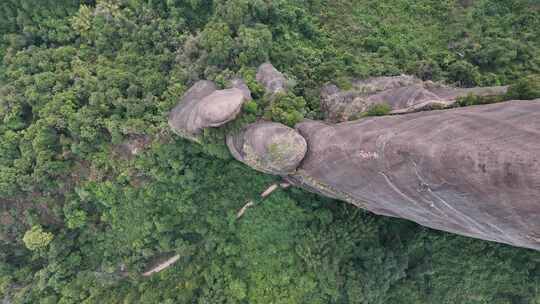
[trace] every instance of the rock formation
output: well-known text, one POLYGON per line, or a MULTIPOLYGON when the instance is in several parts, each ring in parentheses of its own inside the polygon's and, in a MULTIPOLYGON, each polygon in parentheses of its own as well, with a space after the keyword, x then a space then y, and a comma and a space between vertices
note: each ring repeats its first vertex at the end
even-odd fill
POLYGON ((422 81, 412 76, 403 75, 391 77, 377 77, 353 82, 353 89, 346 91, 342 91, 336 86, 331 84, 324 86, 321 92, 321 107, 327 120, 331 122, 342 122, 357 118, 369 110, 371 106, 385 104, 391 108, 390 114, 400 114, 413 112, 426 109, 439 109, 452 106, 460 97, 464 97, 470 94, 476 96, 495 96, 504 95, 507 91, 507 87, 469 88, 471 89, 449 87, 442 84, 429 81, 422 81))
POLYGON ((307 146, 305 139, 295 130, 279 123, 267 122, 259 122, 248 126, 238 134, 229 134, 227 137, 227 144, 234 157, 254 168, 266 173, 285 176, 294 172, 306 154, 307 146))
POLYGON ((409 219, 428 227, 474 237, 540 250, 540 101, 511 101, 497 104, 383 117, 368 118, 352 122, 337 124, 309 121, 298 124, 296 128, 307 143, 307 154, 300 160, 303 151, 301 141, 292 130, 276 137, 279 123, 255 123, 239 136, 243 141, 244 152, 238 152, 238 144, 229 145, 235 158, 262 172, 283 175, 288 172, 287 181, 311 191, 342 200, 378 214, 409 219), (285 139, 279 157, 274 157, 268 147, 282 135, 285 139), (299 165, 294 171, 294 163, 299 165))
MULTIPOLYGON (((335 124, 317 121, 305 121, 296 125, 295 130, 278 123, 259 121, 234 134, 227 134, 227 145, 235 158, 262 172, 283 176, 289 183, 320 194, 345 201, 378 214, 408 219, 428 227, 468 236, 540 250, 540 100, 527 101, 511 101, 495 104, 368 118, 335 124)), ((394 109, 408 111, 417 105, 436 100, 449 105, 456 97, 470 94, 500 94, 506 87, 491 88, 457 89, 420 81, 408 76, 378 78, 359 82, 355 85, 366 93, 369 101, 374 96, 395 96, 394 109), (416 91, 410 99, 404 92, 416 91)), ((193 93, 190 89, 184 98, 201 100, 200 106, 215 105, 228 111, 236 106, 233 99, 203 103, 202 90, 198 89, 193 93)), ((199 122, 204 119, 188 116, 177 116, 199 122)), ((329 96, 343 93, 330 88, 329 96)), ((201 109, 190 113, 196 116, 206 112, 201 109)), ((187 123, 175 120, 178 126, 187 123)), ((269 93, 276 87, 268 86, 269 93)))
POLYGON ((270 94, 282 93, 286 91, 286 79, 281 72, 275 69, 273 65, 269 63, 266 63, 261 65, 258 69, 256 76, 256 80, 265 87, 266 91, 270 94))
POLYGON ((170 112, 168 122, 173 131, 179 135, 188 139, 198 141, 198 136, 204 128, 217 127, 225 124, 233 120, 240 113, 243 103, 251 99, 250 91, 245 84, 240 80, 233 82, 233 87, 229 89, 219 90, 213 82, 203 80, 194 84, 184 95, 180 103, 170 112))
POLYGON ((378 214, 409 219, 428 227, 474 237, 526 247, 540 249, 540 100, 532 101, 513 101, 489 105, 366 119, 334 125, 311 121, 298 124, 297 129, 308 142, 308 152, 297 171, 290 180, 313 191, 344 200, 378 214))
POLYGON ((242 93, 246 101, 252 100, 251 92, 246 84, 242 79, 238 78, 231 80, 231 87, 234 88, 238 89, 243 92, 242 93))

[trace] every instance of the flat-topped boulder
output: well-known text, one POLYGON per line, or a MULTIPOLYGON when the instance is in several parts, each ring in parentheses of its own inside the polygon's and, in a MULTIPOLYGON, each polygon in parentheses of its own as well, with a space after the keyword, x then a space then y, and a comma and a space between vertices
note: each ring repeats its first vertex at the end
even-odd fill
POLYGON ((279 123, 269 122, 258 122, 248 126, 236 134, 231 134, 227 136, 227 144, 231 152, 236 159, 260 171, 276 175, 286 175, 294 172, 304 157, 307 149, 307 144, 303 137, 295 130, 279 123))
POLYGON ((429 81, 422 81, 412 76, 402 75, 390 77, 376 77, 354 82, 351 90, 342 91, 336 86, 331 84, 324 86, 321 92, 321 107, 327 120, 333 122, 341 122, 351 120, 361 116, 377 105, 387 105, 390 109, 390 114, 400 114, 414 112, 427 109, 438 109, 450 107, 456 103, 458 98, 470 95, 479 96, 497 96, 504 95, 509 87, 460 88, 456 88, 429 81))
POLYGON ((197 141, 200 134, 204 128, 219 127, 235 119, 240 112, 243 104, 251 98, 249 91, 246 85, 242 86, 243 82, 238 82, 233 85, 238 86, 229 89, 219 90, 213 82, 204 80, 196 83, 184 94, 180 103, 170 112, 168 122, 173 131, 177 134, 185 138, 197 141))
POLYGON ((278 93, 282 93, 286 92, 286 85, 287 81, 283 74, 276 69, 272 64, 268 63, 263 63, 265 64, 260 65, 257 71, 256 80, 265 87, 267 93, 273 95, 278 93))

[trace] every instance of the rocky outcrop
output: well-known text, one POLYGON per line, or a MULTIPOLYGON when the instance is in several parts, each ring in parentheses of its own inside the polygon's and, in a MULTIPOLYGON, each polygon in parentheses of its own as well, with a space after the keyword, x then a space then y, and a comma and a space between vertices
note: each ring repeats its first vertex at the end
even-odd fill
POLYGON ((420 84, 423 83, 422 80, 410 75, 402 75, 398 76, 390 76, 372 77, 365 79, 356 80, 352 82, 353 91, 359 91, 365 94, 371 94, 382 91, 403 87, 420 84))
POLYGON ((229 134, 227 137, 227 144, 231 152, 236 159, 262 172, 277 175, 285 176, 294 172, 306 154, 307 146, 305 139, 295 130, 279 123, 267 122, 258 122, 248 126, 236 134, 229 134))
POLYGON ((252 100, 251 92, 246 84, 242 79, 238 78, 231 80, 231 87, 234 88, 241 90, 243 95, 246 100, 252 100))
POLYGON ((180 103, 170 112, 168 123, 172 130, 177 134, 185 138, 197 141, 199 140, 199 136, 203 129, 211 127, 216 127, 221 126, 235 119, 240 112, 243 104, 251 98, 249 90, 242 81, 238 81, 232 84, 237 87, 217 91, 216 85, 212 82, 203 80, 198 82, 185 93, 180 103))
MULTIPOLYGON (((248 126, 236 133, 227 135, 227 146, 236 159, 262 172, 283 176, 289 183, 320 194, 345 201, 378 214, 408 219, 428 227, 472 237, 540 250, 540 100, 528 101, 511 101, 493 104, 361 119, 337 124, 317 121, 303 121, 293 129, 278 123, 260 121, 248 126)), ((506 91, 506 87, 458 89, 428 82, 423 82, 408 76, 369 79, 355 84, 356 92, 341 92, 335 87, 328 86, 323 91, 327 99, 350 100, 347 105, 359 103, 358 98, 371 104, 383 101, 390 102, 394 113, 413 111, 430 102, 437 102, 447 105, 461 95, 498 95, 506 91)), ((189 129, 190 124, 200 127, 215 126, 234 117, 237 110, 232 106, 221 106, 228 113, 226 119, 216 113, 205 116, 203 108, 228 103, 230 99, 221 97, 206 84, 200 84, 198 88, 188 91, 184 98, 191 114, 203 117, 219 117, 213 123, 193 124, 190 115, 184 115, 181 109, 174 117, 183 121, 174 121, 170 124, 195 133, 196 129, 189 129), (210 102, 206 99, 221 100, 221 102, 210 102)), ((239 88, 234 88, 239 96, 243 101, 246 97, 239 88)))
POLYGON ((327 120, 331 122, 342 122, 358 118, 372 107, 376 105, 387 104, 390 108, 390 114, 400 114, 414 112, 427 109, 438 109, 450 107, 456 102, 458 98, 467 96, 470 94, 476 96, 495 96, 504 95, 507 91, 507 87, 494 87, 465 89, 451 87, 429 81, 425 82, 411 76, 403 75, 392 77, 377 77, 354 82, 352 90, 342 91, 336 86, 331 84, 324 86, 321 92, 321 107, 327 120))
POLYGON ((263 122, 252 125, 238 135, 228 137, 229 149, 237 159, 260 171, 285 176, 290 183, 323 195, 343 200, 378 214, 408 219, 428 227, 472 237, 540 250, 540 137, 540 100, 532 101, 512 101, 488 105, 363 119, 334 125, 317 121, 305 121, 296 126, 298 134, 279 124, 263 122), (269 148, 277 142, 280 149, 269 148), (301 137, 308 144, 305 150, 301 137))
POLYGON ((256 76, 256 80, 265 87, 267 93, 274 95, 274 94, 286 92, 286 85, 287 81, 283 74, 276 69, 272 64, 268 63, 264 63, 258 68, 256 76))
POLYGON ((379 214, 409 219, 428 227, 474 237, 540 250, 540 134, 540 100, 532 101, 514 101, 496 104, 394 116, 368 118, 352 122, 334 125, 311 121, 298 124, 297 128, 308 144, 308 151, 296 173, 291 176, 291 181, 310 190, 347 201, 357 206, 379 214))

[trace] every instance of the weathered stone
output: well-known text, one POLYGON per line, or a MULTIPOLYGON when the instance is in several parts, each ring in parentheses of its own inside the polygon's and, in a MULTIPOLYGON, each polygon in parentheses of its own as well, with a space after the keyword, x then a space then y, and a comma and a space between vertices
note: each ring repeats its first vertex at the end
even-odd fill
POLYGON ((252 100, 251 92, 246 84, 242 79, 238 78, 235 79, 231 81, 232 88, 236 88, 242 91, 242 93, 244 96, 246 100, 252 100))
MULTIPOLYGON (((327 196, 343 200, 378 214, 408 219, 428 227, 472 237, 540 250, 540 100, 530 101, 512 101, 488 105, 369 118, 336 124, 308 121, 298 124, 295 130, 278 123, 262 122, 251 124, 239 132, 227 135, 227 145, 235 158, 260 171, 283 176, 293 184, 327 196)), ((219 91, 205 83, 197 85, 184 96, 184 106, 173 111, 170 125, 194 135, 205 127, 218 126, 234 118, 246 96, 240 88, 219 91)), ((418 107, 424 102, 438 101, 447 102, 466 95, 500 95, 506 91, 506 87, 457 89, 429 82, 418 83, 403 77, 398 82, 388 78, 378 84, 374 79, 355 86, 370 92, 365 100, 375 103, 383 100, 392 102, 395 111, 418 107)), ((346 93, 351 103, 356 99, 355 92, 341 92, 335 87, 327 86, 324 92, 328 97, 346 93)))
POLYGON ((352 85, 354 91, 358 91, 367 94, 372 94, 378 92, 397 88, 414 85, 422 83, 422 80, 410 75, 400 75, 398 76, 390 76, 372 77, 362 80, 357 80, 353 81, 352 85))
POLYGON ((267 93, 272 94, 282 93, 286 91, 286 83, 287 81, 283 74, 276 69, 272 64, 268 63, 263 63, 258 69, 256 76, 256 80, 265 87, 267 93))
POLYGON ((424 82, 412 76, 403 75, 392 77, 377 77, 353 83, 353 89, 348 91, 340 91, 335 85, 326 85, 321 91, 321 107, 327 120, 331 122, 341 122, 357 118, 368 111, 374 105, 386 104, 391 108, 390 114, 400 114, 413 112, 426 109, 438 109, 452 106, 459 97, 464 97, 470 94, 477 96, 498 96, 506 93, 507 87, 474 88, 470 89, 454 88, 428 81, 424 82))
POLYGON ((295 130, 279 123, 267 122, 259 122, 250 125, 237 134, 232 134, 227 136, 227 144, 231 152, 236 159, 262 172, 278 175, 286 175, 294 172, 304 157, 307 147, 306 142, 302 136, 295 130))
POLYGON ((197 141, 199 135, 204 128, 217 127, 222 125, 234 119, 240 113, 243 103, 248 100, 249 92, 247 87, 234 88, 222 90, 217 90, 215 84, 209 81, 199 81, 191 88, 186 93, 183 97, 181 102, 172 110, 169 116, 169 124, 173 131, 179 135, 188 139, 197 141))
POLYGON ((352 122, 331 125, 319 122, 308 121, 298 124, 297 128, 308 143, 308 151, 300 166, 290 179, 298 185, 319 193, 344 200, 378 214, 409 219, 425 226, 458 234, 540 250, 540 100, 532 101, 514 101, 495 104, 393 116, 367 118, 352 122))

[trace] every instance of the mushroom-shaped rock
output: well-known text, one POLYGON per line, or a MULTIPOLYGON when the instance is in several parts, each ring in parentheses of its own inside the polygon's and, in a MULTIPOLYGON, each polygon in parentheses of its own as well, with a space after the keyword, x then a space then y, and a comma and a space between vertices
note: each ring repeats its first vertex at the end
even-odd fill
POLYGON ((260 122, 249 125, 237 134, 231 134, 227 136, 227 144, 231 152, 236 159, 262 172, 278 175, 286 175, 294 172, 304 157, 307 150, 307 145, 305 139, 295 130, 279 123, 269 122, 260 122))
POLYGON ((286 79, 283 74, 276 69, 272 64, 268 63, 263 63, 258 69, 256 76, 256 80, 265 87, 266 91, 270 94, 274 94, 281 93, 286 91, 286 79))
POLYGON ((222 90, 216 90, 215 84, 209 81, 199 81, 183 95, 182 102, 175 107, 171 112, 169 116, 169 124, 173 131, 179 135, 188 139, 197 141, 199 135, 204 128, 220 126, 236 118, 240 111, 244 102, 248 100, 246 92, 238 88, 234 88, 222 90))

